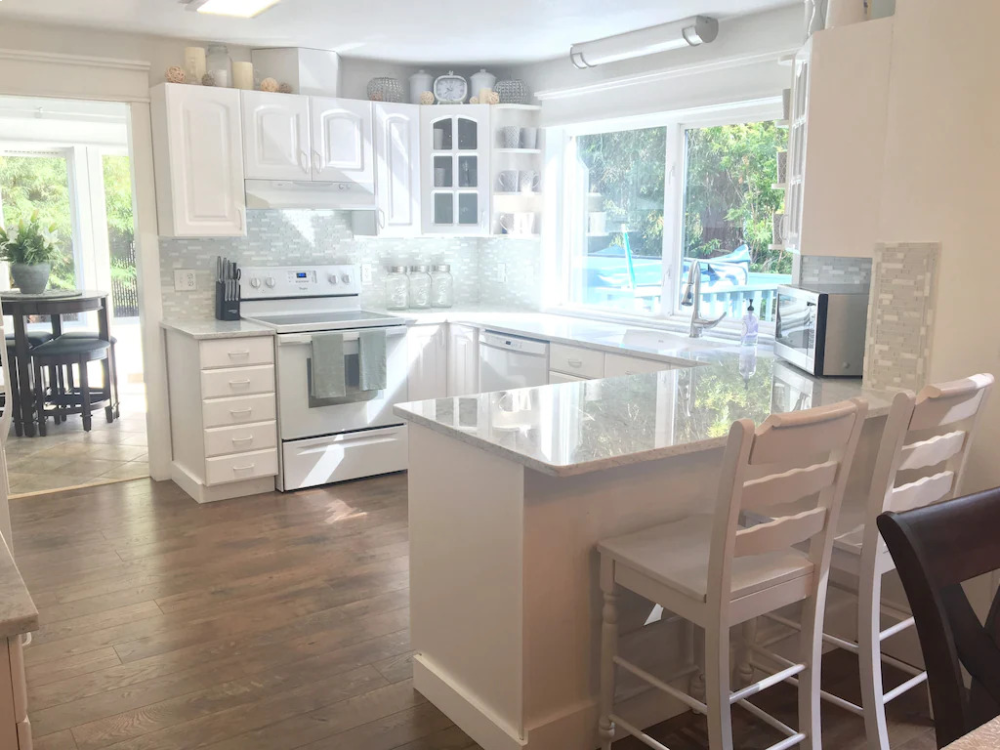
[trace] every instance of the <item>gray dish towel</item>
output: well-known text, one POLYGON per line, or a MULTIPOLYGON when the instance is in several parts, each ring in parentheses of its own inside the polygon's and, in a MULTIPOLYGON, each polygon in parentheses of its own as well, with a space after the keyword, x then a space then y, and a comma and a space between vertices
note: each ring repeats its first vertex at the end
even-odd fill
POLYGON ((384 330, 360 331, 359 338, 359 388, 363 391, 373 391, 385 389, 387 384, 386 349, 386 334, 384 330))
POLYGON ((312 361, 311 396, 316 399, 331 399, 345 397, 347 392, 343 335, 336 333, 317 333, 312 335, 312 361))

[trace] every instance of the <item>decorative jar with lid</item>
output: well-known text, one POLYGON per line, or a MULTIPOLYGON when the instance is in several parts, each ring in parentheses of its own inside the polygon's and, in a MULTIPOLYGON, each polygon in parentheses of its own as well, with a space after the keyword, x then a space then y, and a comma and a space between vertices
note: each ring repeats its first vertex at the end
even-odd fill
POLYGON ((449 308, 453 306, 454 302, 454 280, 450 270, 450 265, 446 264, 439 264, 434 266, 431 275, 431 303, 432 307, 441 308, 449 308))
POLYGON ((409 282, 409 307, 415 309, 422 309, 429 308, 431 304, 431 277, 428 271, 428 266, 424 265, 414 265, 410 267, 409 282))
POLYGON ((406 274, 406 267, 401 265, 389 266, 389 272, 385 279, 386 301, 386 308, 392 310, 403 310, 407 309, 409 288, 409 280, 406 274))
POLYGON ((207 72, 212 78, 215 86, 227 88, 233 87, 232 61, 226 45, 217 44, 208 47, 206 60, 207 72))

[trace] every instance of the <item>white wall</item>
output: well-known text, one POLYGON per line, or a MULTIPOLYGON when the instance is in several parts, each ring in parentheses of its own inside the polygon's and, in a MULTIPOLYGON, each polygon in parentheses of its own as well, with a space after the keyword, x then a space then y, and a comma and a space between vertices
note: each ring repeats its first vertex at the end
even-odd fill
POLYGON ((713 43, 581 70, 572 66, 567 54, 557 59, 519 68, 515 71, 543 101, 543 123, 552 125, 721 104, 778 95, 790 82, 789 68, 776 64, 778 59, 797 50, 804 38, 803 13, 798 5, 724 21, 720 25, 719 37, 713 43))
MULTIPOLYGON (((936 382, 986 370, 1000 376, 1000 337, 997 287, 1000 283, 1000 259, 994 223, 1000 188, 1000 133, 995 125, 1000 117, 1000 65, 994 52, 996 29, 1000 28, 1000 4, 995 0, 962 0, 960 13, 942 0, 907 0, 896 5, 880 235, 888 241, 939 241, 943 245, 932 343, 930 381, 936 382)), ((985 422, 970 461, 965 489, 969 491, 1000 485, 1000 465, 995 458, 1000 439, 1000 390, 995 390, 985 422)))
MULTIPOLYGON (((0 49, 24 50, 73 55, 80 55, 127 60, 147 61, 151 64, 150 75, 151 86, 164 81, 165 70, 172 65, 183 65, 183 52, 185 46, 204 46, 209 42, 203 41, 196 42, 145 35, 123 33, 45 24, 5 20, 0 26, 0 49)), ((235 60, 249 60, 249 48, 229 45, 230 56, 235 60)))

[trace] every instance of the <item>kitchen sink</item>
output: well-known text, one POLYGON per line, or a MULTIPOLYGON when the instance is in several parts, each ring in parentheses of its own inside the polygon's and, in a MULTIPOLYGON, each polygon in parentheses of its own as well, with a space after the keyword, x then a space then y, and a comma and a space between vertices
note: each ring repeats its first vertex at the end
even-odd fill
POLYGON ((661 331, 654 331, 646 329, 627 329, 622 337, 615 337, 621 344, 625 346, 657 351, 666 350, 706 351, 732 348, 737 345, 733 342, 700 338, 692 338, 688 336, 661 331))

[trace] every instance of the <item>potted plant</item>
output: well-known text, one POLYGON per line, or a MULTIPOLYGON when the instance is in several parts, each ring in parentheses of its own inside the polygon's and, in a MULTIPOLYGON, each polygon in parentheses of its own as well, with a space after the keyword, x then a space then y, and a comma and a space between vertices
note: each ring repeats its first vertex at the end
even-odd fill
POLYGON ((0 259, 9 262, 14 285, 24 294, 40 294, 45 291, 51 270, 51 261, 59 257, 60 251, 56 244, 55 223, 46 227, 42 225, 39 219, 38 211, 34 211, 27 222, 22 218, 15 227, 8 229, 0 228, 0 259))

